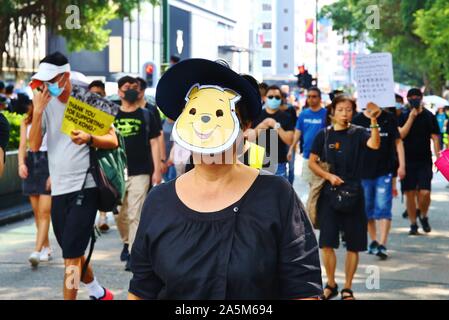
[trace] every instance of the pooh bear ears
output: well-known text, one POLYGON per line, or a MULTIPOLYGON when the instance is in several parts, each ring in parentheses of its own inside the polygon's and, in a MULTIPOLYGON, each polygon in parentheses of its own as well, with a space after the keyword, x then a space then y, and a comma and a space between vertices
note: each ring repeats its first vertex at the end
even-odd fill
POLYGON ((197 83, 197 84, 193 85, 191 89, 189 91, 186 97, 186 101, 188 101, 195 98, 201 91, 206 90, 210 92, 211 94, 213 93, 216 95, 218 92, 218 95, 223 97, 232 102, 235 103, 240 100, 241 96, 233 90, 225 88, 222 88, 218 86, 208 85, 201 86, 197 83))

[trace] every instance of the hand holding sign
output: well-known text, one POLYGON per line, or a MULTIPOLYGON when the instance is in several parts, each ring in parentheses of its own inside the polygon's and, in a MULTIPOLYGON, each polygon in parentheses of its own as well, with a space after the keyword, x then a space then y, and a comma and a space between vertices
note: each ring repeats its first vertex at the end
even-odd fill
POLYGON ((382 112, 379 106, 374 103, 370 102, 369 102, 366 107, 368 113, 371 119, 377 119, 377 118, 381 113, 382 112))
POLYGON ((71 133, 71 138, 74 143, 78 145, 86 144, 90 142, 92 138, 92 135, 85 132, 81 130, 73 130, 71 133))

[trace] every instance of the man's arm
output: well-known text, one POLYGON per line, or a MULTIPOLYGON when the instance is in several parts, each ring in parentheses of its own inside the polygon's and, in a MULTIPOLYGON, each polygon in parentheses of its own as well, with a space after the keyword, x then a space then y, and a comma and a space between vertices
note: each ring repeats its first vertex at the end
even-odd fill
MULTIPOLYGON (((294 151, 294 150, 300 139, 302 132, 300 130, 296 129, 295 129, 293 138, 291 146, 290 146, 288 154, 291 156, 291 155, 294 151)), ((289 160, 290 162, 290 159, 289 160)))
POLYGON ((433 139, 434 149, 436 157, 439 157, 441 149, 440 142, 440 140, 439 135, 435 134, 432 134, 431 137, 432 141, 433 139))
POLYGON ((4 167, 4 164, 5 158, 4 158, 5 156, 4 151, 1 146, 0 149, 0 178, 3 174, 5 165, 4 167))
POLYGON ((396 149, 398 156, 399 165, 398 172, 397 174, 400 180, 404 179, 406 174, 405 167, 405 152, 403 143, 402 139, 396 139, 396 149))
POLYGON ((152 183, 153 185, 160 184, 161 182, 161 170, 160 165, 161 161, 160 150, 159 137, 156 137, 150 140, 151 149, 154 168, 154 171, 152 179, 152 183))
POLYGON ((401 139, 405 139, 409 133, 415 119, 418 114, 418 110, 417 109, 413 109, 410 113, 408 118, 405 124, 401 127, 399 127, 399 131, 400 133, 401 139))
POLYGON ((29 144, 31 152, 38 152, 42 144, 43 135, 42 128, 42 123, 44 111, 48 104, 51 98, 50 94, 49 94, 47 86, 44 86, 43 91, 36 91, 33 97, 33 115, 29 137, 29 144))
POLYGON ((294 135, 294 131, 291 130, 287 131, 283 130, 285 129, 279 128, 278 130, 278 134, 281 139, 285 144, 290 145, 292 144, 294 135))
POLYGON ((85 143, 91 142, 91 146, 101 149, 114 149, 118 147, 118 139, 116 134, 114 128, 111 127, 106 135, 100 136, 94 136, 87 133, 81 130, 73 130, 71 136, 73 142, 78 145, 87 144, 85 143))

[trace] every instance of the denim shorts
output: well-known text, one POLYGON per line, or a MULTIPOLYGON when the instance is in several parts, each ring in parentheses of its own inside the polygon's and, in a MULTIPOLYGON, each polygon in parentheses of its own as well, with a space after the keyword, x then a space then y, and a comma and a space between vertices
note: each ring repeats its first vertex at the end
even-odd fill
POLYGON ((40 195, 50 195, 51 191, 47 187, 47 181, 49 177, 49 173, 48 160, 47 152, 28 152, 25 162, 28 169, 28 177, 23 180, 22 184, 23 190, 23 194, 27 196, 40 195))
POLYGON ((375 179, 366 179, 362 180, 362 185, 364 190, 365 202, 365 209, 367 216, 368 220, 379 220, 383 219, 392 220, 392 201, 393 197, 392 192, 392 181, 393 175, 388 173, 388 175, 382 176, 375 179))

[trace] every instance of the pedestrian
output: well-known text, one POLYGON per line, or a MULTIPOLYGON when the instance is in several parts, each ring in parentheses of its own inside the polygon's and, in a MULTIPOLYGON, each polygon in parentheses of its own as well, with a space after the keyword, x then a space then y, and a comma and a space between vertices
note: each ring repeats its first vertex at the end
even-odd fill
POLYGON ((9 139, 9 134, 10 128, 9 123, 2 113, 0 111, 0 179, 2 176, 5 168, 6 156, 6 149, 9 139))
MULTIPOLYGON (((388 112, 383 109, 377 117, 381 139, 380 150, 374 150, 367 149, 362 158, 363 167, 362 172, 362 185, 364 190, 365 204, 365 209, 368 221, 368 232, 372 241, 368 247, 368 253, 376 255, 384 260, 388 258, 387 247, 388 236, 391 228, 393 191, 393 177, 397 175, 401 181, 405 176, 405 159, 403 143, 398 129, 398 125, 395 115, 388 112), (378 238, 377 234, 377 229, 380 233, 378 238), (395 164, 398 158, 398 166, 395 164)), ((364 127, 369 132, 371 132, 371 122, 372 116, 366 108, 364 111, 356 115, 353 119, 352 124, 364 127)))
POLYGON ((139 82, 136 78, 129 76, 124 76, 118 80, 118 94, 121 100, 121 105, 120 110, 115 119, 114 124, 124 138, 127 161, 127 176, 125 196, 122 204, 118 209, 118 215, 116 215, 116 222, 123 244, 123 248, 120 257, 121 260, 126 262, 125 270, 129 271, 129 253, 133 244, 139 223, 142 206, 148 192, 152 186, 161 183, 159 142, 158 138, 160 134, 159 127, 153 115, 149 110, 142 108, 139 102, 139 96, 140 86, 139 82))
POLYGON ((41 146, 37 152, 33 152, 27 148, 33 115, 33 108, 32 105, 27 115, 22 121, 20 127, 20 141, 18 153, 18 173, 23 182, 23 194, 29 198, 33 211, 37 230, 35 248, 28 260, 34 268, 41 262, 46 262, 52 259, 52 251, 49 240, 49 231, 51 215, 51 183, 49 174, 47 148, 47 134, 43 136, 41 146))
POLYGON ((76 299, 80 281, 86 284, 90 298, 94 300, 113 300, 113 295, 110 291, 99 284, 90 265, 85 266, 86 259, 84 255, 93 231, 98 205, 98 189, 90 170, 90 147, 109 149, 118 148, 118 140, 112 127, 105 136, 93 136, 81 130, 73 130, 69 136, 61 132, 61 127, 67 103, 72 90, 72 86, 69 80, 70 74, 70 65, 66 57, 57 51, 48 55, 40 62, 38 72, 32 77, 33 81, 40 81, 44 83, 35 92, 33 99, 33 113, 29 136, 30 150, 37 153, 41 148, 44 135, 46 134, 51 188, 52 201, 51 216, 54 234, 61 248, 65 266, 63 291, 64 299, 69 300, 76 299), (86 270, 82 272, 84 266, 86 270))
MULTIPOLYGON (((106 96, 105 87, 105 83, 100 80, 93 80, 88 86, 88 88, 89 92, 98 94, 98 95, 103 98, 106 96)), ((107 213, 100 210, 99 215, 99 219, 97 225, 101 233, 107 233, 110 229, 110 225, 109 227, 107 213)))
POLYGON ((438 106, 437 112, 435 116, 440 129, 440 135, 439 133, 440 141, 440 149, 443 150, 445 146, 444 140, 448 123, 449 118, 446 114, 444 108, 444 106, 440 106, 439 108, 438 106))
POLYGON ((358 266, 359 252, 367 249, 367 221, 364 204, 364 196, 361 181, 363 166, 362 160, 363 152, 368 148, 375 150, 379 149, 380 145, 379 125, 377 123, 377 116, 381 110, 374 104, 368 104, 367 108, 370 112, 371 132, 371 137, 365 129, 351 124, 352 117, 356 112, 356 104, 354 100, 345 96, 337 96, 331 104, 331 113, 333 125, 322 130, 318 133, 312 145, 309 163, 310 169, 317 175, 326 180, 317 203, 317 214, 320 227, 319 245, 322 250, 323 261, 327 277, 327 284, 324 290, 323 299, 327 300, 338 296, 338 286, 335 281, 336 259, 335 251, 339 246, 339 232, 343 231, 345 239, 347 252, 345 264, 345 284, 340 296, 344 300, 353 300, 352 282, 358 266), (317 161, 327 162, 330 166, 329 172, 321 168, 317 161))
POLYGON ((245 79, 222 64, 202 59, 191 59, 181 62, 167 71, 159 81, 156 94, 157 104, 168 117, 177 121, 173 133, 174 139, 182 145, 190 145, 189 149, 194 153, 195 168, 177 179, 156 187, 150 193, 143 208, 141 222, 131 256, 132 277, 129 289, 129 299, 292 299, 317 298, 321 293, 321 275, 317 243, 310 223, 300 201, 291 185, 285 180, 238 163, 236 151, 243 139, 241 130, 244 121, 255 121, 261 111, 259 94, 245 79))
POLYGON ((137 77, 136 79, 138 80, 140 85, 140 89, 138 97, 138 102, 141 107, 149 110, 152 114, 155 121, 156 126, 157 124, 157 129, 160 133, 159 138, 158 136, 160 155, 160 167, 161 175, 164 175, 167 171, 167 164, 168 156, 166 152, 165 143, 165 138, 162 126, 161 116, 157 107, 154 103, 150 103, 150 101, 147 101, 145 95, 145 91, 147 87, 147 82, 143 78, 137 77))
POLYGON ((303 136, 303 149, 302 172, 302 179, 310 186, 312 177, 312 173, 309 168, 309 161, 310 153, 314 139, 319 131, 326 127, 326 121, 327 113, 326 109, 322 107, 321 92, 317 87, 310 87, 307 92, 307 103, 309 107, 301 112, 297 121, 292 145, 290 146, 287 158, 288 160, 293 159, 295 152, 295 148, 300 140, 303 136))
POLYGON ((257 144, 265 148, 266 151, 264 168, 268 168, 274 173, 287 179, 287 157, 288 149, 292 142, 294 131, 294 126, 293 119, 287 114, 279 110, 282 102, 282 94, 279 86, 270 86, 267 91, 266 106, 262 111, 257 119, 253 121, 252 128, 256 130, 257 136, 257 144))
POLYGON ((403 113, 399 124, 401 137, 404 142, 406 170, 406 176, 401 182, 401 188, 406 197, 406 205, 409 219, 411 224, 409 234, 414 236, 419 234, 417 222, 418 218, 425 233, 431 232, 431 227, 428 218, 428 212, 431 201, 431 182, 433 177, 432 166, 433 168, 431 145, 430 141, 433 141, 435 154, 438 156, 440 152, 439 138, 440 130, 435 116, 423 106, 422 102, 423 98, 422 92, 417 88, 413 88, 408 91, 407 98, 410 106, 408 111, 403 113), (418 207, 420 214, 417 216, 417 210, 416 199, 418 196, 418 207))

